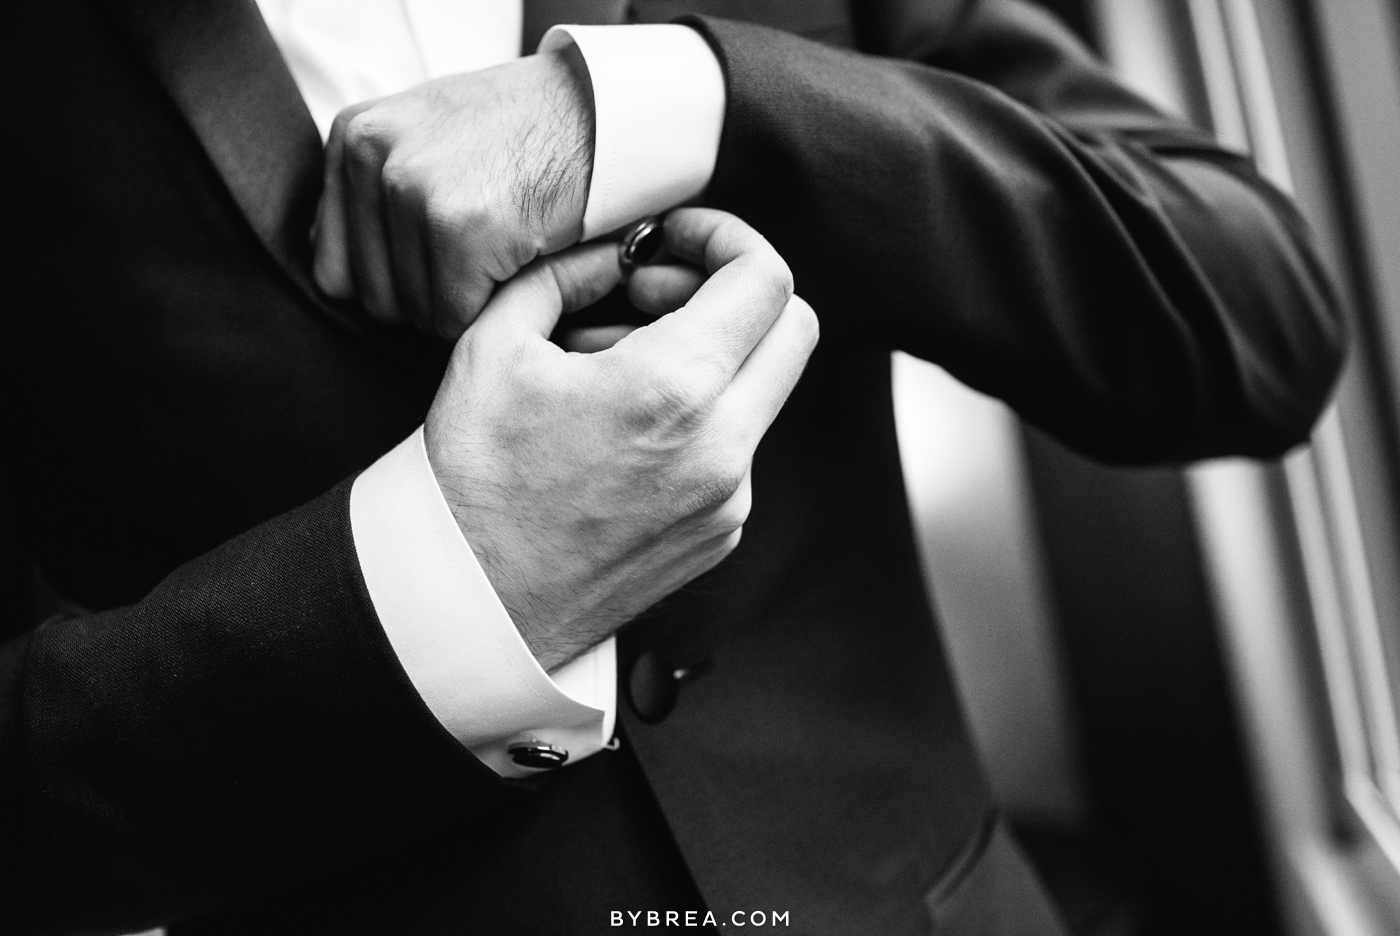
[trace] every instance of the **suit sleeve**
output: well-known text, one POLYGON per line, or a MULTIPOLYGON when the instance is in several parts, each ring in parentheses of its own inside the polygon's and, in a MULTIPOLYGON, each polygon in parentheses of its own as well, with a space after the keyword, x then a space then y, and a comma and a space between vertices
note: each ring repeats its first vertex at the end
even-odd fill
POLYGON ((192 915, 317 875, 394 843, 396 837, 498 810, 520 795, 464 750, 430 715, 399 666, 375 617, 356 561, 348 512, 349 481, 318 499, 253 530, 178 569, 135 606, 46 624, 0 647, 0 826, 4 831, 0 931, 10 933, 131 931, 192 915))
POLYGON ((741 215, 766 235, 793 266, 797 287, 822 318, 824 340, 876 342, 935 361, 971 387, 1004 399, 1025 418, 1093 457, 1128 464, 1229 454, 1274 456, 1303 440, 1327 399, 1340 365, 1345 336, 1335 300, 1293 206, 1257 176, 1247 160, 1129 94, 1054 18, 1019 0, 968 3, 955 24, 936 27, 917 3, 855 5, 860 41, 878 56, 830 48, 787 34, 720 20, 694 20, 721 58, 729 101, 709 203, 741 215))

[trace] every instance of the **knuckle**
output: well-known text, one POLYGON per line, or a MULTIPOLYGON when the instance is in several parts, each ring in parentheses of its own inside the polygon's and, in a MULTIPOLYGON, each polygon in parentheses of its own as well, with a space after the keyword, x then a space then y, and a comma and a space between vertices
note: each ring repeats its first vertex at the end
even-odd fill
POLYGON ((370 161, 378 156, 381 144, 382 128, 379 121, 371 111, 362 111, 349 118, 344 127, 344 144, 346 152, 353 160, 370 161))
POLYGON ((762 301, 770 308, 774 308, 780 311, 786 307, 793 293, 793 287, 791 275, 786 266, 781 260, 777 260, 775 265, 768 266, 763 272, 761 283, 762 301))
MULTIPOLYGON (((533 352, 531 345, 524 343, 504 343, 498 340, 482 339, 476 342, 475 359, 484 370, 493 375, 492 379, 502 393, 509 398, 511 407, 519 420, 526 421, 548 414, 573 393, 570 386, 558 372, 533 352)), ((464 342, 474 334, 469 328, 463 338, 464 342)))
POLYGON ((743 524, 747 518, 752 499, 744 482, 748 469, 747 460, 725 453, 708 464, 695 483, 696 497, 710 513, 712 525, 720 529, 731 530, 743 524))
POLYGON ((427 205, 425 211, 425 222, 430 235, 438 235, 447 234, 460 230, 465 219, 466 212, 456 202, 446 199, 431 199, 427 205))
POLYGON ((454 238, 465 232, 482 230, 486 225, 486 219, 483 212, 476 206, 459 198, 432 197, 427 200, 425 211, 425 221, 430 237, 437 238, 454 238))
POLYGON ((709 396, 700 380, 692 375, 668 371, 655 364, 649 364, 642 380, 642 389, 635 397, 635 416, 644 423, 668 425, 687 422, 697 417, 707 405, 709 396))
POLYGON ((401 199, 409 196, 415 190, 415 182, 418 176, 417 167, 412 159, 398 154, 393 154, 386 159, 381 170, 381 184, 386 195, 395 199, 401 199))
POLYGON ((735 259, 744 256, 744 243, 752 229, 744 222, 732 215, 727 214, 718 221, 705 244, 705 267, 712 271, 723 265, 724 258, 735 259))
POLYGON ((712 465, 711 470, 716 478, 729 488, 731 496, 740 490, 749 474, 751 458, 741 442, 728 442, 721 445, 712 465))
POLYGON ((730 529, 727 516, 723 516, 726 506, 737 490, 737 483, 731 483, 730 479, 705 473, 688 486, 686 495, 680 499, 685 515, 697 518, 702 528, 710 532, 724 532, 730 529))
POLYGON ((746 281, 752 284, 754 298, 764 308, 782 310, 794 295, 794 285, 792 273, 786 262, 772 248, 749 253, 735 262, 743 272, 746 281))
POLYGON ((769 261, 768 280, 768 285, 780 305, 784 305, 792 298, 794 291, 794 280, 790 267, 782 257, 770 248, 771 257, 769 261))
POLYGON ((338 136, 343 139, 348 135, 351 122, 371 108, 374 104, 366 103, 347 106, 338 111, 332 123, 331 136, 338 136))
POLYGON ((709 449, 699 454, 692 448, 687 448, 687 454, 668 472, 667 497, 673 516, 688 519, 695 534, 704 539, 728 534, 747 520, 750 496, 745 480, 748 465, 726 453, 709 449))
POLYGON ((719 531, 725 533, 732 532, 742 527, 748 520, 752 506, 752 497, 746 496, 744 488, 740 487, 720 506, 716 510, 714 514, 714 522, 719 531))

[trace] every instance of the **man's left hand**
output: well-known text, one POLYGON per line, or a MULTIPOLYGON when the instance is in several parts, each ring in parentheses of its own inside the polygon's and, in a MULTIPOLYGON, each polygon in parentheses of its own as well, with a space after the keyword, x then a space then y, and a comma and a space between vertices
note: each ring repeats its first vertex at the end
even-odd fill
POLYGON ((506 281, 534 258, 566 248, 580 240, 593 160, 594 115, 586 67, 573 48, 530 56, 492 69, 427 82, 401 94, 353 106, 338 114, 326 147, 326 175, 315 231, 315 279, 321 290, 336 298, 358 298, 372 317, 385 322, 409 321, 449 339, 460 335, 485 305, 497 283, 506 281))

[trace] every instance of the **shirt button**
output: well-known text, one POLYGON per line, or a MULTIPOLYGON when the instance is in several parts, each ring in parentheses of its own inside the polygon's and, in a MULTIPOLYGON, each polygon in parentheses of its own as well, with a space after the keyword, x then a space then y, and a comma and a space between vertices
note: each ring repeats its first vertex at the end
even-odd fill
POLYGON ((650 723, 660 722, 668 716, 677 703, 680 686, 706 673, 711 667, 710 659, 703 659, 687 665, 676 667, 655 651, 648 650, 641 653, 633 663, 627 681, 627 696, 631 706, 641 720, 650 723))
POLYGON ((628 681, 628 697, 633 709, 644 722, 655 723, 664 719, 673 709, 678 697, 678 683, 673 674, 673 668, 656 652, 648 650, 640 654, 632 666, 628 681))
POLYGON ((514 763, 520 766, 533 769, 553 769, 564 765, 569 757, 568 751, 559 747, 534 740, 511 744, 508 748, 508 753, 514 763))

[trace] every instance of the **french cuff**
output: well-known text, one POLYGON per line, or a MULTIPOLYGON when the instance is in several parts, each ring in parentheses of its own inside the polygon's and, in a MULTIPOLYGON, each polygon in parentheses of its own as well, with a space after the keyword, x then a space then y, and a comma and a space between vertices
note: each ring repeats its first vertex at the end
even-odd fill
POLYGON ((595 105, 595 149, 593 171, 583 221, 583 239, 588 240, 643 217, 675 207, 700 195, 713 177, 725 110, 725 88, 719 61, 701 34, 687 26, 668 24, 616 26, 555 26, 541 39, 540 51, 553 51, 575 43, 588 67, 595 105))
POLYGON ((569 764, 598 752, 613 735, 616 700, 615 643, 610 639, 556 671, 552 679, 538 664, 521 637, 453 517, 428 460, 422 427, 365 471, 353 483, 350 500, 351 525, 358 560, 375 612, 404 670, 431 712, 451 735, 500 776, 523 777, 539 771, 517 765, 509 755, 511 745, 536 741, 567 751, 569 764))

